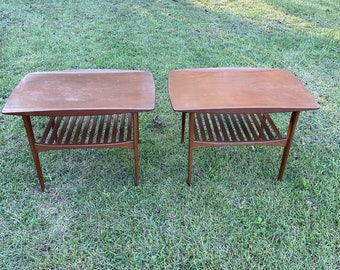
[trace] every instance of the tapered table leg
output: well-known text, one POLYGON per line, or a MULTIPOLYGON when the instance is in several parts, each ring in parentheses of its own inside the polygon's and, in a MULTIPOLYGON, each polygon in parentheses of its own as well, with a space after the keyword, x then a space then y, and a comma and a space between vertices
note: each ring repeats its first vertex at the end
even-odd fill
POLYGON ((288 128, 287 137, 287 142, 285 147, 284 148, 280 169, 279 173, 278 180, 282 181, 282 180, 286 165, 290 149, 293 139, 300 112, 292 112, 291 118, 290 119, 290 123, 288 128))
POLYGON ((181 143, 185 142, 184 141, 185 128, 186 112, 182 112, 182 122, 181 137, 181 143))
POLYGON ((139 133, 138 112, 134 112, 133 115, 133 126, 134 140, 133 145, 134 153, 135 171, 135 181, 136 187, 139 183, 139 164, 138 151, 139 133))
POLYGON ((43 192, 45 188, 44 181, 42 171, 39 157, 38 152, 35 147, 35 139, 31 121, 29 116, 23 115, 22 117, 25 127, 29 143, 34 161, 41 188, 41 189, 43 192))
POLYGON ((193 151, 194 132, 194 118, 195 114, 191 112, 190 111, 189 118, 189 140, 188 145, 189 143, 188 150, 188 175, 187 184, 190 185, 191 183, 192 169, 193 151))

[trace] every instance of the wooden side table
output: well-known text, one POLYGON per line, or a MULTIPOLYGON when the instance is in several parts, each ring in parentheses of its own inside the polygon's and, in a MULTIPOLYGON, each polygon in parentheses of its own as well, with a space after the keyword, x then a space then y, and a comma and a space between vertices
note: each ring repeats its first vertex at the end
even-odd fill
POLYGON ((182 112, 182 132, 181 141, 184 142, 185 122, 185 115, 189 112, 189 138, 188 161, 188 175, 187 184, 191 184, 193 149, 210 146, 265 145, 280 146, 284 147, 278 179, 282 180, 295 130, 300 112, 306 110, 317 110, 319 106, 311 94, 295 76, 289 70, 253 68, 207 68, 201 69, 174 70, 169 73, 168 88, 173 111, 182 112), (271 113, 285 112, 292 113, 286 137, 281 133, 272 119, 271 113))
POLYGON ((73 71, 31 73, 25 76, 11 94, 4 107, 2 113, 22 116, 42 190, 44 191, 45 186, 38 152, 50 150, 78 148, 111 148, 116 147, 133 149, 135 165, 135 184, 139 184, 138 155, 138 141, 139 137, 138 122, 138 113, 153 110, 155 105, 155 88, 152 73, 145 71, 99 70, 73 71), (34 133, 31 120, 31 116, 47 116, 49 120, 39 140, 34 133))

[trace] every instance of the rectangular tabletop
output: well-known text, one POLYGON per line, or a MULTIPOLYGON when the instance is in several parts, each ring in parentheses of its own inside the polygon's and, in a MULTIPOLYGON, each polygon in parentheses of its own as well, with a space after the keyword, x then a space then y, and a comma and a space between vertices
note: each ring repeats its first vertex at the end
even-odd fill
POLYGON ((125 112, 130 112, 149 111, 154 109, 155 101, 155 89, 153 77, 151 73, 146 71, 100 70, 86 70, 82 71, 40 72, 27 74, 13 91, 8 99, 2 112, 5 114, 24 115, 46 115, 50 116, 55 115, 61 116, 66 115, 95 115, 125 112))
POLYGON ((289 70, 254 68, 204 68, 202 69, 172 70, 169 74, 168 86, 171 103, 175 111, 190 112, 205 112, 216 113, 220 112, 231 113, 284 112, 290 111, 317 110, 319 106, 311 94, 297 78, 289 70))

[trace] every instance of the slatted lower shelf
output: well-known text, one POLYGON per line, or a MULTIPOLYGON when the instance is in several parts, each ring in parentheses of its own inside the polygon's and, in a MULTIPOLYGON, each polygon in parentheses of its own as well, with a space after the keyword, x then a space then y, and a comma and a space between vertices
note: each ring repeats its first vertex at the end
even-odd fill
POLYGON ((124 114, 105 115, 93 116, 62 116, 50 117, 46 127, 37 145, 42 151, 46 145, 46 148, 53 148, 54 145, 57 148, 70 148, 93 147, 98 147, 117 144, 123 144, 132 145, 133 138, 132 135, 132 113, 128 113, 124 114))
POLYGON ((219 114, 197 113, 196 112, 194 134, 194 147, 201 147, 211 145, 238 145, 242 144, 245 145, 249 144, 253 145, 255 144, 278 145, 284 146, 288 139, 282 135, 269 114, 264 113, 252 114, 219 114))

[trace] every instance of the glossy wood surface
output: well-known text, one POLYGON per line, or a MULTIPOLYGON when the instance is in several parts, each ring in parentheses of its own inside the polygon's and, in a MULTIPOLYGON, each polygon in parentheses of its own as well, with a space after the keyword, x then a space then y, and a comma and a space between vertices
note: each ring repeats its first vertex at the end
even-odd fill
POLYGON ((2 112, 5 114, 26 115, 46 115, 50 116, 81 115, 97 115, 119 113, 149 111, 154 109, 155 101, 155 90, 153 77, 151 73, 146 71, 123 71, 119 70, 93 71, 81 71, 41 72, 27 74, 13 91, 8 99, 2 112))
POLYGON ((204 68, 202 69, 175 70, 169 73, 168 87, 171 103, 175 111, 190 112, 229 113, 242 113, 287 112, 307 110, 317 110, 319 106, 311 94, 299 80, 289 70, 254 68, 204 68))
POLYGON ((181 141, 184 142, 185 116, 189 113, 188 173, 187 183, 191 185, 193 154, 193 149, 211 146, 261 145, 280 146, 284 147, 278 179, 282 180, 300 111, 307 110, 317 110, 319 106, 311 94, 297 78, 288 70, 253 68, 205 68, 201 69, 173 70, 169 74, 168 87, 171 103, 174 110, 182 112, 182 128, 181 141), (286 136, 280 132, 269 113, 276 113, 279 112, 291 112, 291 118, 286 136))
POLYGON ((139 184, 139 168, 138 149, 139 133, 138 112, 154 110, 155 101, 155 88, 152 73, 144 71, 109 70, 71 70, 58 72, 39 72, 26 75, 9 97, 3 110, 4 114, 22 115, 27 135, 42 191, 46 189, 38 152, 50 150, 81 148, 128 148, 134 150, 135 176, 135 184, 139 184), (37 142, 31 120, 31 116, 48 116, 49 120, 42 135, 37 142))

